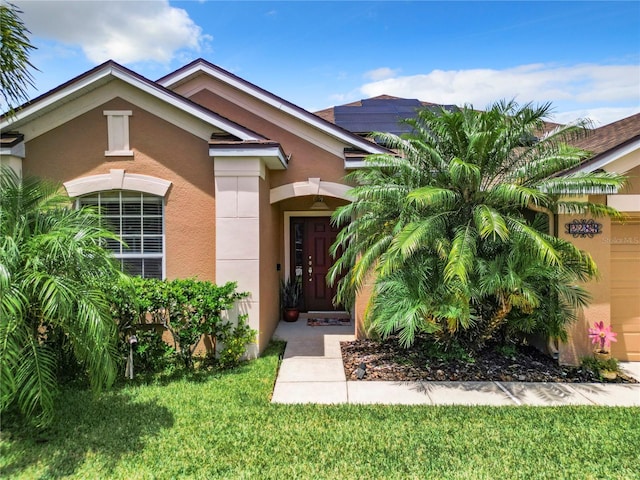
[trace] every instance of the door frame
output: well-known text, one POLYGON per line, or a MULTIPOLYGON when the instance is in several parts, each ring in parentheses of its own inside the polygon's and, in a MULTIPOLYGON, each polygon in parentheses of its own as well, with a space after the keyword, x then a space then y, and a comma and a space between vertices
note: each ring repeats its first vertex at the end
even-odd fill
POLYGON ((324 210, 320 211, 314 210, 304 211, 285 211, 284 214, 284 256, 285 254, 284 263, 284 270, 285 280, 290 279, 291 263, 291 237, 290 233, 291 229, 291 217, 330 217, 334 212, 330 210, 324 210))

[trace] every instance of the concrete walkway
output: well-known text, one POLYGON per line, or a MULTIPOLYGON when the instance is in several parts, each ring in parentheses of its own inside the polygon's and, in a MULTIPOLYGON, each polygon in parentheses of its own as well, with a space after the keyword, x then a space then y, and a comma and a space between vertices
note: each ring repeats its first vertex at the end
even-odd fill
MULTIPOLYGON (((272 402, 290 404, 302 403, 331 404, 349 403, 354 404, 454 405, 532 405, 543 406, 576 405, 640 406, 640 384, 603 384, 599 383, 579 384, 557 383, 483 382, 422 382, 346 381, 340 350, 340 342, 354 339, 353 326, 308 326, 305 318, 301 318, 295 323, 280 322, 274 337, 287 341, 286 347, 273 393, 272 402)), ((640 379, 640 362, 628 362, 620 364, 633 378, 640 379)))

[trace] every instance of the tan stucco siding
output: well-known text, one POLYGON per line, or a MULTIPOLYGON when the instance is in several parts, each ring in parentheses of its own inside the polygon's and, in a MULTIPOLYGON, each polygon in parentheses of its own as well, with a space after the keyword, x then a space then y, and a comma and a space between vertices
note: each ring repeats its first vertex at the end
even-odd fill
POLYGON ((270 188, 311 178, 320 178, 324 181, 328 181, 342 183, 345 174, 344 165, 344 159, 338 155, 347 146, 332 139, 324 138, 331 146, 332 153, 314 143, 315 137, 310 136, 314 141, 306 140, 293 133, 290 128, 296 123, 301 124, 299 120, 290 119, 286 114, 280 112, 280 123, 273 123, 264 119, 261 115, 268 113, 259 111, 253 112, 245 109, 208 90, 203 90, 194 95, 191 99, 223 116, 243 125, 253 130, 269 139, 280 143, 286 155, 290 157, 288 169, 280 171, 273 171, 270 180, 270 188))
POLYGON ((166 274, 168 279, 194 277, 204 280, 215 281, 215 199, 212 161, 209 156, 207 142, 153 115, 122 99, 116 98, 27 142, 25 159, 23 165, 25 175, 32 175, 64 182, 87 176, 109 173, 111 169, 123 169, 128 173, 144 174, 170 181, 172 184, 165 198, 165 232, 166 274), (134 153, 133 157, 106 157, 107 141, 107 122, 103 110, 131 110, 133 115, 129 118, 130 146, 134 153))
MULTIPOLYGON (((558 237, 573 243, 577 247, 589 253, 597 265, 599 273, 597 279, 589 282, 586 286, 591 295, 591 303, 579 316, 578 321, 569 328, 569 342, 560 347, 560 363, 575 364, 579 363, 580 358, 591 354, 592 347, 588 337, 588 328, 593 326, 595 321, 602 321, 606 324, 610 324, 610 249, 609 240, 611 236, 611 222, 609 218, 596 218, 595 221, 602 224, 601 233, 592 237, 576 238, 565 232, 565 225, 577 219, 590 219, 589 215, 560 215, 558 219, 558 237)), ((590 201, 605 201, 602 197, 591 197, 590 201)))
POLYGON ((279 256, 279 246, 282 240, 280 235, 281 223, 278 207, 269 203, 269 178, 270 172, 267 171, 265 180, 261 180, 259 185, 260 207, 260 296, 261 300, 259 310, 260 314, 259 351, 263 352, 270 340, 278 324, 279 318, 279 272, 276 266, 280 263, 279 256))
MULTIPOLYGON (((640 165, 639 165, 623 174, 627 177, 627 181, 624 188, 618 193, 623 194, 640 194, 640 165)), ((638 156, 640 157, 640 151, 638 152, 638 156)), ((640 162, 640 158, 637 161, 640 162)))

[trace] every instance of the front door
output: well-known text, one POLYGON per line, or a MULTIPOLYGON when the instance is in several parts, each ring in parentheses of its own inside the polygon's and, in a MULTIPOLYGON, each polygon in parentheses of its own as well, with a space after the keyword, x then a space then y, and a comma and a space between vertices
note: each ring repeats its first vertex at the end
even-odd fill
POLYGON ((333 301, 336 291, 335 286, 331 287, 327 284, 326 277, 330 267, 333 263, 329 251, 337 236, 338 230, 330 224, 330 217, 291 218, 292 258, 292 270, 291 275, 301 276, 303 288, 303 300, 304 308, 308 311, 330 311, 335 310, 339 307, 333 305, 333 301))

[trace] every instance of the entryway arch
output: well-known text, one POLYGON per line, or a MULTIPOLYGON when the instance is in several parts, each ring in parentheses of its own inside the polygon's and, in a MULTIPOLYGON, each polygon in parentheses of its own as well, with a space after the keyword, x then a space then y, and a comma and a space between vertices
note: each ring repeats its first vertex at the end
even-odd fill
POLYGON ((291 198, 303 196, 322 196, 338 198, 343 200, 352 201, 352 197, 348 193, 352 187, 348 185, 333 182, 323 181, 319 178, 310 178, 306 181, 301 181, 287 184, 270 189, 270 203, 273 204, 291 198))

